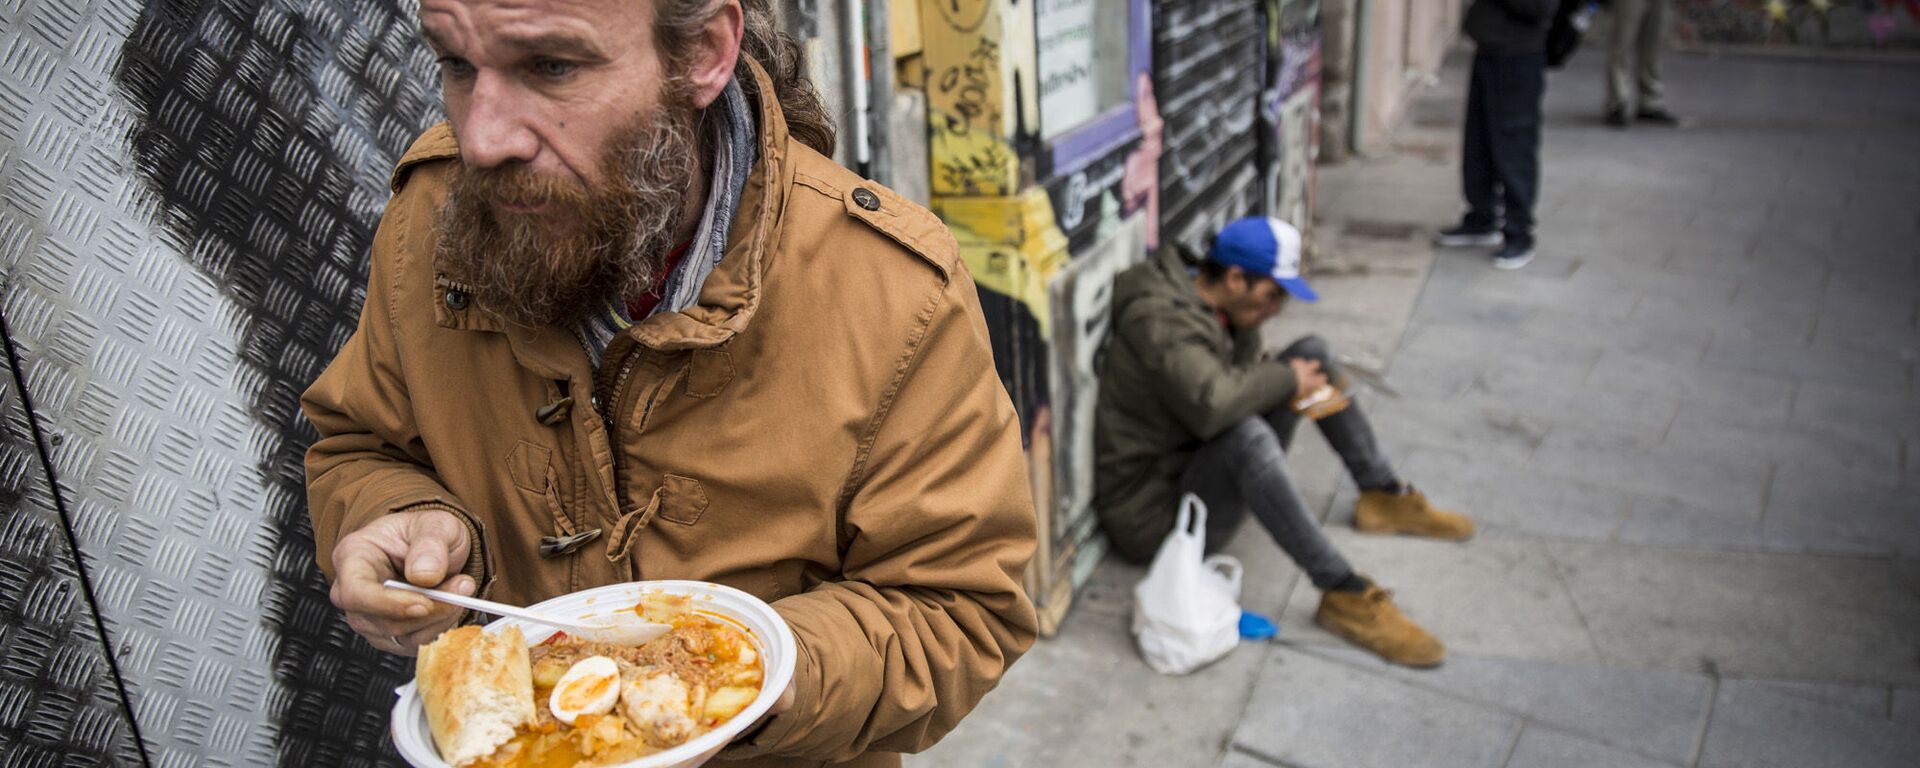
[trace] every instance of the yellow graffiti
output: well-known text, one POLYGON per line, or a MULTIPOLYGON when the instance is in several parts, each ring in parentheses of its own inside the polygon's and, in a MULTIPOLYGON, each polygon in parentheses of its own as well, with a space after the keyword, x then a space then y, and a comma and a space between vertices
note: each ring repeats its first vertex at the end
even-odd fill
POLYGON ((1008 116, 1020 107, 1011 102, 1011 71, 1016 68, 1031 70, 1031 9, 1000 0, 923 0, 920 9, 928 101, 931 208, 950 226, 978 286, 1021 302, 1032 314, 1045 337, 1051 322, 1046 285, 1068 262, 1067 238, 1058 225, 1045 189, 1030 185, 1021 191, 1021 160, 1008 138, 1014 129, 1008 116))
POLYGON ((924 0, 921 13, 923 55, 927 69, 931 193, 938 195, 1010 195, 1017 188, 1019 160, 1007 142, 1007 66, 999 43, 1003 27, 1002 6, 998 0, 924 0))
POLYGON ((1055 223, 1055 215, 1044 189, 1035 187, 1015 196, 937 196, 932 199, 932 209, 946 222, 955 235, 961 254, 978 285, 1011 298, 1026 306, 1038 322, 1042 338, 1050 338, 1050 315, 1047 288, 1049 282, 1068 262, 1068 239, 1055 223))
MULTIPOLYGON (((987 134, 936 130, 930 140, 931 177, 929 181, 932 193, 938 195, 953 195, 998 196, 1011 194, 1017 186, 1019 157, 1006 141, 987 134)), ((949 117, 936 112, 931 113, 936 121, 949 117)))

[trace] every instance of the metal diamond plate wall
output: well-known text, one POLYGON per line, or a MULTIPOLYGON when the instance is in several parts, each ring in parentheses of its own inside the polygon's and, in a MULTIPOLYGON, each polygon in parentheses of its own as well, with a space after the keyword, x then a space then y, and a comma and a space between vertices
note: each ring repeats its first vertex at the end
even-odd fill
MULTIPOLYGON (((62 523, 15 382, 13 365, 1 357, 6 366, 0 373, 0 765, 36 766, 138 764, 140 756, 111 668, 108 652, 101 639, 62 523)), ((0 307, 0 317, 10 316, 11 307, 0 307)))
POLYGON ((11 764, 63 735, 77 748, 54 762, 141 762, 142 752, 122 746, 136 730, 152 765, 359 765, 394 762, 385 734, 385 711, 409 664, 374 651, 350 633, 330 605, 313 559, 300 459, 312 435, 297 408, 298 395, 350 333, 362 298, 367 251, 392 162, 436 112, 430 56, 415 40, 413 8, 399 0, 0 0, 0 264, 7 276, 3 306, 25 386, 43 428, 69 531, 29 503, 9 504, 1 526, 0 605, 28 606, 18 625, 9 617, 0 669, 0 762, 11 764), (93 635, 34 636, 31 631, 86 603, 19 590, 56 589, 47 553, 69 533, 77 543, 134 721, 132 729, 114 726, 98 666, 85 663, 93 635))

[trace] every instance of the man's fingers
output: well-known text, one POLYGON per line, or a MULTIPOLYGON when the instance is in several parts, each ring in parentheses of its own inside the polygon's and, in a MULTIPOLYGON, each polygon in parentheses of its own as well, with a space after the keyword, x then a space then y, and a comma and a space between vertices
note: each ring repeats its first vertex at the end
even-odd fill
POLYGON ((465 563, 452 563, 452 555, 465 554, 467 533, 464 526, 445 511, 430 511, 416 516, 409 527, 408 535, 409 547, 406 555, 405 570, 407 580, 417 586, 437 587, 465 563))
POLYGON ((389 652, 411 655, 417 646, 434 640, 442 633, 458 624, 462 612, 456 608, 424 619, 389 621, 375 619, 362 614, 348 614, 347 622, 350 627, 376 647, 389 652))
POLYGON ((463 609, 434 602, 422 596, 385 587, 383 581, 401 576, 411 583, 469 595, 478 591, 473 579, 460 573, 468 544, 466 528, 457 518, 443 510, 389 515, 342 539, 333 552, 335 579, 330 591, 331 601, 345 612, 349 626, 382 651, 413 656, 418 647, 459 622, 463 609))
POLYGON ((477 590, 475 582, 472 577, 464 575, 455 575, 433 588, 466 596, 473 596, 477 590))
POLYGON ((358 548, 350 552, 336 555, 338 577, 332 591, 336 606, 349 613, 359 613, 393 618, 426 616, 432 610, 431 603, 424 597, 386 588, 381 584, 384 580, 393 576, 393 567, 385 554, 373 548, 358 548))
POLYGON ((457 573, 457 569, 449 569, 449 545, 446 540, 436 537, 423 537, 412 540, 406 556, 405 569, 407 581, 418 586, 435 587, 446 581, 451 573, 457 573))
POLYGON ((444 544, 434 541, 413 541, 406 556, 405 570, 407 581, 419 586, 431 587, 439 584, 446 577, 446 553, 444 544))
POLYGON ((457 623, 462 613, 462 609, 449 606, 427 617, 416 619, 383 619, 363 614, 348 614, 348 623, 355 631, 371 639, 377 639, 395 635, 406 636, 430 632, 429 640, 443 630, 457 623))
POLYGON ((371 635, 363 633, 363 637, 376 649, 401 656, 417 656, 420 643, 405 635, 383 634, 371 635))

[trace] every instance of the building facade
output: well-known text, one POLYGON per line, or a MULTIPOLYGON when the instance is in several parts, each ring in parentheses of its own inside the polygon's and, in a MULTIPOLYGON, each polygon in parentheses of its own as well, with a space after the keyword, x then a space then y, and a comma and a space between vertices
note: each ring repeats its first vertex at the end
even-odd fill
MULTIPOLYGON (((298 412, 298 396, 354 329, 367 277, 367 248, 387 197, 387 173, 414 136, 440 117, 432 54, 418 41, 413 3, 402 0, 24 0, 0 4, 0 320, 6 351, 0 410, 0 751, 11 765, 375 765, 397 761, 387 739, 386 712, 411 665, 360 642, 328 602, 307 524, 301 456, 315 434, 298 412)), ((949 223, 982 290, 999 371, 1020 412, 1044 542, 1029 584, 1054 627, 1102 550, 1089 505, 1092 408, 1111 277, 1167 239, 1199 244, 1213 227, 1240 214, 1269 213, 1310 225, 1320 63, 1320 3, 1313 0, 784 0, 783 24, 804 38, 815 77, 841 121, 841 161, 926 202, 949 223)))
MULTIPOLYGON (((1104 552, 1092 509, 1092 415, 1112 277, 1167 239, 1202 246, 1209 233, 1233 218, 1258 213, 1281 215, 1305 229, 1310 226, 1312 165, 1317 139, 1318 3, 1292 0, 1221 3, 1204 0, 929 0, 917 4, 919 38, 894 42, 899 88, 924 92, 928 203, 954 232, 982 293, 1001 375, 1022 417, 1042 541, 1029 584, 1050 631, 1063 619, 1073 592, 1104 552)), ((904 178, 913 161, 894 154, 894 172, 904 178)))

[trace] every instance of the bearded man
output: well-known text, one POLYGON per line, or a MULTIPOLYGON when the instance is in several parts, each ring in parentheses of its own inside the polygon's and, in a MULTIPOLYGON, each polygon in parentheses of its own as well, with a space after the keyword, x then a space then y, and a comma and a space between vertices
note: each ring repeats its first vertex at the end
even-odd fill
POLYGON ((955 726, 1034 639, 1037 623, 1020 581, 1034 547, 1034 522, 1015 415, 995 372, 978 298, 948 230, 928 212, 830 162, 832 126, 801 72, 797 46, 776 32, 761 0, 423 0, 420 27, 439 60, 449 122, 429 129, 400 160, 376 242, 360 326, 302 401, 321 436, 306 458, 318 558, 350 625, 377 648, 408 655, 463 617, 379 582, 390 577, 521 605, 603 584, 649 579, 697 579, 729 584, 770 601, 792 627, 801 648, 794 679, 779 711, 722 754, 762 765, 897 765, 896 752, 926 748, 955 726))

